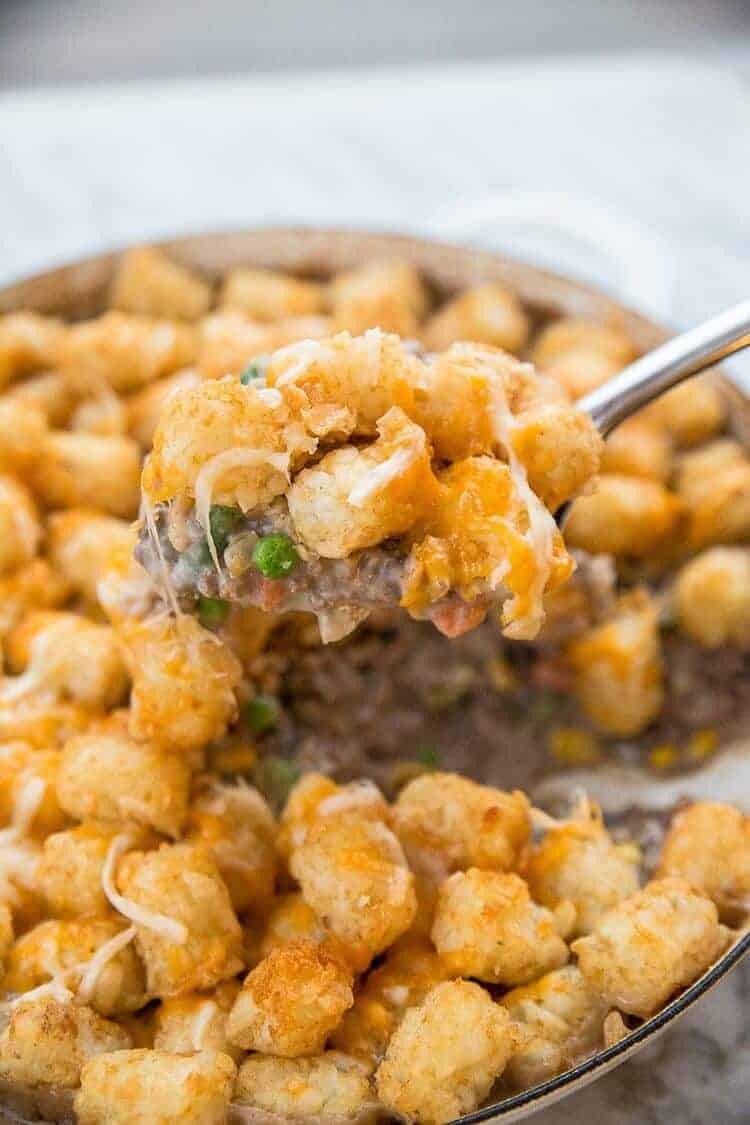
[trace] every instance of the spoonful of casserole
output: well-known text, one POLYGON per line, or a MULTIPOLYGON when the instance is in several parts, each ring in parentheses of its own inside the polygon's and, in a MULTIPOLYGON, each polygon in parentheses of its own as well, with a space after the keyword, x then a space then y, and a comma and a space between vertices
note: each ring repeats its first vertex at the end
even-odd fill
POLYGON ((207 381, 171 399, 164 408, 143 477, 143 527, 138 556, 177 607, 219 617, 233 601, 274 612, 309 611, 317 615, 324 641, 345 636, 374 609, 401 606, 414 617, 429 618, 446 635, 455 636, 477 625, 491 609, 499 610, 504 631, 516 638, 533 638, 543 621, 543 596, 565 581, 574 568, 551 512, 586 486, 598 469, 601 439, 589 418, 568 403, 560 386, 497 348, 457 343, 440 355, 420 357, 397 337, 374 329, 356 338, 344 332, 330 338, 291 344, 236 375, 207 381))
POLYGON ((544 622, 544 598, 567 581, 575 566, 558 527, 571 499, 591 486, 599 466, 603 435, 659 394, 750 342, 749 302, 648 354, 573 406, 557 382, 495 347, 458 342, 440 354, 423 355, 397 337, 377 330, 293 343, 251 364, 241 373, 208 380, 174 395, 164 407, 142 478, 142 526, 137 555, 176 612, 197 612, 205 625, 220 625, 233 603, 273 612, 314 612, 324 641, 340 640, 376 609, 400 607, 453 638, 477 626, 490 612, 497 613, 506 637, 531 640, 544 622))

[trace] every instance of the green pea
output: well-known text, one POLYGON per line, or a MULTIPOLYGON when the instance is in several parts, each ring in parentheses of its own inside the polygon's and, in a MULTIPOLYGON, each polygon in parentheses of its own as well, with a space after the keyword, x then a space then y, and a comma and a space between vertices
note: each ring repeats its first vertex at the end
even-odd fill
POLYGON ((240 376, 240 381, 242 385, 247 385, 256 380, 263 378, 263 371, 259 364, 255 363, 250 363, 243 371, 240 376))
POLYGON ((441 763, 441 756, 439 750, 432 745, 424 744, 416 748, 415 756, 418 761, 430 770, 434 770, 438 769, 441 763))
POLYGON ((257 695, 244 705, 242 712, 243 721, 253 733, 260 734, 275 729, 279 722, 279 704, 272 696, 262 695, 257 695))
POLYGON ((209 516, 211 535, 218 554, 222 554, 227 545, 230 536, 243 516, 241 510, 237 507, 216 504, 211 506, 209 516))
POLYGON ((256 544, 252 556, 253 562, 259 571, 267 578, 276 579, 286 577, 295 567, 299 561, 299 556, 296 548, 291 540, 286 536, 278 534, 273 534, 264 537, 256 544))
POLYGON ((198 616, 200 623, 206 628, 222 624, 227 618, 229 611, 229 603, 224 599, 199 596, 197 608, 198 616))

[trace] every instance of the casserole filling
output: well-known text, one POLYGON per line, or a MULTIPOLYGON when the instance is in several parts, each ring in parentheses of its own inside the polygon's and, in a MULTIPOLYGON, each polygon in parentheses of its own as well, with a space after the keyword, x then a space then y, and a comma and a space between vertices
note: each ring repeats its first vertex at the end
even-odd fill
POLYGON ((590 421, 564 400, 556 386, 499 349, 464 344, 435 357, 418 357, 396 337, 373 330, 358 338, 347 335, 289 345, 237 376, 227 376, 175 395, 165 406, 143 476, 144 516, 138 559, 182 607, 192 602, 203 616, 222 615, 222 601, 269 610, 315 612, 326 642, 346 635, 375 609, 399 606, 452 637, 472 629, 497 607, 505 635, 524 640, 536 635, 544 619, 543 598, 564 583, 575 567, 555 524, 552 510, 585 487, 597 470, 601 442, 590 421))

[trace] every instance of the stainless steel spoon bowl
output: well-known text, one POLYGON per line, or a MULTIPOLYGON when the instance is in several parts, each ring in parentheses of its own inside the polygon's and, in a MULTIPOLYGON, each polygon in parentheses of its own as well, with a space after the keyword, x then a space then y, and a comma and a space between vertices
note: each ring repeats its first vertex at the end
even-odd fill
MULTIPOLYGON (((686 379, 708 369, 733 354, 750 346, 750 299, 736 305, 694 328, 669 340, 641 357, 578 401, 577 406, 591 417, 599 432, 605 437, 621 423, 667 391, 686 379)), ((557 510, 556 519, 559 527, 563 528, 572 506, 568 501, 557 510)))
POLYGON ((578 402, 578 406, 590 415, 602 436, 606 436, 625 419, 685 379, 713 366, 729 356, 750 346, 750 299, 719 314, 702 324, 670 340, 638 359, 578 402))

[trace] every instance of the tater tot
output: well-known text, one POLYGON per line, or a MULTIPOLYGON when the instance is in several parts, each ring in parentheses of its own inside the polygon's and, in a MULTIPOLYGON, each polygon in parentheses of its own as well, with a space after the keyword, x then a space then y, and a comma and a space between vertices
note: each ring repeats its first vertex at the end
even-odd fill
POLYGON ((490 282, 468 290, 446 303, 427 322, 424 329, 425 346, 434 351, 443 351, 456 341, 471 341, 493 345, 511 352, 518 352, 525 345, 529 332, 529 323, 520 301, 514 293, 499 283, 490 282))
POLYGON ((288 492, 289 511, 297 533, 304 544, 325 558, 346 558, 354 551, 403 534, 429 510, 437 495, 438 485, 431 467, 431 451, 423 430, 409 421, 399 408, 394 407, 377 423, 379 435, 377 441, 366 447, 345 446, 328 453, 314 467, 300 471, 288 492))
POLYGON ((269 349, 269 340, 267 328, 238 311, 228 310, 214 313, 204 319, 199 326, 196 366, 201 376, 214 380, 230 374, 238 376, 251 361, 265 354, 269 349))
POLYGON ((343 786, 338 784, 328 777, 315 771, 305 773, 291 790, 281 815, 277 845, 281 854, 288 858, 292 851, 303 843, 311 827, 323 819, 345 815, 356 815, 369 819, 387 821, 389 813, 388 806, 382 794, 375 784, 366 779, 355 781, 343 786))
POLYGON ((57 608, 67 599, 71 591, 67 582, 48 560, 43 558, 36 558, 19 570, 0 578, 0 639, 6 637, 31 609, 41 610, 57 608))
POLYGON ((593 428, 587 416, 566 405, 550 404, 540 406, 519 417, 513 433, 513 449, 527 471, 529 484, 547 507, 552 511, 577 494, 598 472, 602 448, 602 438, 593 428))
POLYGON ((560 926, 553 912, 532 901, 527 884, 518 875, 470 868, 467 872, 455 872, 440 887, 434 925, 432 931, 432 941, 446 965, 456 975, 475 977, 484 981, 512 986, 526 983, 567 962, 568 949, 559 932, 560 926))
POLYGON ((220 292, 219 300, 220 306, 236 309, 260 322, 273 322, 289 317, 309 316, 322 312, 325 306, 325 291, 323 286, 315 282, 303 280, 284 274, 266 270, 237 267, 226 273, 220 292))
POLYGON ((435 853, 443 857, 449 872, 472 866, 502 871, 514 868, 531 832, 530 805, 526 795, 517 790, 508 793, 455 774, 434 772, 422 775, 405 786, 399 794, 392 811, 393 826, 409 858, 420 852, 435 853))
POLYGON ((89 1007, 59 1001, 50 996, 19 1003, 11 1012, 10 1021, 0 1037, 0 1082, 29 1087, 50 1086, 60 1089, 73 1089, 78 1086, 82 1067, 91 1058, 101 1053, 129 1048, 131 1040, 128 1034, 114 1023, 101 1017, 89 1007))
POLYGON ((74 389, 83 394, 95 392, 107 386, 119 393, 136 390, 157 379, 189 365, 195 357, 195 336, 192 328, 169 321, 111 311, 95 319, 72 325, 67 332, 61 366, 74 389))
POLYGON ((199 375, 193 368, 186 368, 162 379, 156 381, 128 398, 125 403, 127 430, 130 436, 136 440, 144 451, 151 449, 154 436, 164 405, 172 395, 197 386, 201 380, 199 375))
POLYGON ((203 845, 181 843, 161 846, 157 851, 127 853, 119 862, 116 879, 118 891, 136 905, 139 911, 133 914, 137 931, 137 946, 146 966, 149 992, 161 996, 175 996, 192 991, 211 988, 240 971, 241 928, 232 909, 228 892, 209 850, 203 845), (159 923, 144 921, 141 909, 159 916, 159 923))
POLYGON ((96 605, 98 584, 110 565, 113 554, 134 549, 136 540, 135 534, 128 522, 95 511, 74 508, 67 511, 52 514, 48 521, 48 551, 51 559, 61 575, 69 582, 72 588, 86 597, 91 604, 96 605))
POLYGON ((515 1088, 525 1089, 547 1080, 573 1065, 602 1044, 602 1025, 609 1008, 590 988, 577 966, 567 965, 545 975, 533 983, 513 989, 502 998, 501 1003, 524 1034, 508 1065, 505 1077, 515 1088))
POLYGON ((598 480, 596 490, 590 495, 580 497, 574 502, 565 529, 566 541, 572 546, 581 548, 594 554, 604 553, 627 557, 642 558, 654 553, 677 532, 683 507, 679 498, 656 481, 624 475, 620 473, 602 473, 598 480))
POLYGON ((332 949, 323 944, 301 940, 273 950, 247 975, 229 1016, 227 1031, 229 1041, 237 1046, 266 1054, 291 1058, 319 1053, 329 1036, 353 1001, 351 967, 332 949))
POLYGON ((128 250, 120 258, 110 292, 110 306, 125 312, 193 321, 204 315, 209 309, 212 298, 212 286, 195 271, 172 261, 160 250, 154 247, 144 246, 128 250))
POLYGON ((108 943, 122 935, 125 929, 122 919, 105 917, 80 920, 49 920, 41 922, 18 938, 8 953, 3 987, 8 991, 23 993, 55 979, 61 979, 68 989, 78 993, 78 1000, 88 1004, 101 1014, 107 1016, 134 1011, 146 1004, 144 969, 131 941, 106 960, 92 976, 87 975, 87 970, 97 952, 108 943))
POLYGON ((403 409, 423 427, 434 446, 436 457, 453 461, 481 454, 495 454, 500 448, 506 457, 508 441, 527 472, 532 488, 552 508, 577 493, 598 469, 602 441, 589 419, 569 404, 565 395, 552 380, 536 373, 532 367, 495 348, 460 342, 441 355, 434 356, 415 376, 414 402, 403 409))
POLYGON ((379 1097, 386 1107, 423 1125, 441 1125, 478 1108, 505 1067, 516 1046, 517 1036, 507 1012, 501 1005, 494 1003, 488 993, 477 984, 465 981, 439 983, 429 993, 421 1005, 409 1009, 390 1041, 385 1057, 376 1074, 376 1086, 379 1097))
POLYGON ((125 434, 127 429, 127 416, 125 406, 121 398, 107 389, 105 393, 99 393, 83 399, 75 408, 69 420, 69 427, 72 431, 104 436, 115 436, 125 434))
POLYGON ((607 438, 601 460, 602 472, 609 474, 619 474, 650 479, 663 484, 667 482, 671 474, 673 461, 673 447, 672 440, 667 431, 647 419, 637 416, 624 422, 607 438))
POLYGON ((93 717, 91 709, 69 701, 52 698, 46 693, 35 693, 10 701, 0 701, 0 742, 22 739, 38 750, 47 747, 61 747, 68 738, 88 727, 93 717))
POLYGON ((37 881, 51 914, 59 918, 84 918, 104 915, 111 909, 102 886, 102 874, 107 854, 113 839, 122 830, 119 824, 88 822, 47 836, 44 842, 37 872, 37 881))
POLYGON ((244 511, 263 504, 286 491, 289 466, 301 462, 316 449, 317 442, 292 415, 286 402, 277 391, 242 384, 236 377, 208 380, 167 400, 155 435, 153 451, 143 471, 143 493, 152 504, 182 494, 192 497, 208 487, 212 503, 240 504, 244 511))
POLYGON ((76 1119, 79 1125, 132 1125, 139 1120, 150 1125, 225 1125, 236 1074, 235 1064, 227 1055, 216 1051, 201 1051, 189 1056, 143 1048, 102 1054, 89 1061, 82 1070, 80 1089, 75 1098, 76 1119))
POLYGON ((3 396, 0 400, 0 472, 22 474, 31 466, 38 456, 47 432, 47 421, 43 411, 7 396, 3 396))
POLYGON ((384 962, 369 974, 364 984, 356 991, 354 1004, 333 1034, 331 1041, 333 1046, 372 1065, 377 1065, 382 1059, 391 1036, 409 1008, 421 1004, 429 991, 437 984, 448 979, 453 975, 442 959, 427 941, 411 940, 408 936, 386 954, 384 962))
POLYGON ((59 320, 29 311, 8 313, 0 317, 0 387, 4 387, 14 379, 42 369, 54 366, 58 360, 67 330, 59 320))
POLYGON ((548 366, 567 354, 581 351, 598 353, 611 359, 618 369, 635 359, 636 351, 631 340, 624 331, 613 325, 600 324, 584 318, 562 318, 545 327, 536 340, 532 352, 532 360, 541 370, 546 370, 548 366))
POLYGON ((637 734, 646 728, 660 712, 663 699, 663 663, 658 621, 658 608, 643 589, 622 597, 613 619, 588 630, 569 644, 565 655, 574 671, 574 689, 585 712, 604 733, 626 736, 637 734))
POLYGON ((683 566, 676 576, 673 589, 676 614, 681 629, 705 647, 714 649, 733 644, 743 648, 750 647, 750 549, 718 546, 707 550, 683 566))
POLYGON ((501 622, 505 635, 517 639, 533 639, 543 622, 543 595, 560 586, 571 574, 574 566, 550 513, 507 465, 486 455, 458 461, 439 474, 440 489, 437 501, 420 527, 410 533, 414 543, 408 559, 400 604, 415 617, 430 612, 435 625, 447 636, 456 636, 467 630, 461 618, 468 613, 471 628, 482 620, 488 608, 482 598, 493 597, 502 603, 501 622), (465 605, 450 603, 435 606, 451 590, 465 605))
POLYGON ((10 701, 23 698, 36 691, 43 691, 59 699, 67 699, 96 709, 116 706, 127 692, 128 680, 126 669, 111 627, 94 623, 79 615, 60 611, 40 611, 28 615, 9 635, 6 655, 10 671, 23 674, 14 679, 7 679, 4 687, 0 689, 0 700, 10 701))
POLYGON ((181 1054, 191 1054, 196 1051, 209 1050, 220 1051, 237 1060, 242 1053, 228 1043, 226 1031, 229 1012, 237 996, 240 986, 236 980, 221 981, 212 991, 188 993, 178 997, 165 998, 159 1006, 154 1016, 155 1032, 153 1045, 156 1049, 181 1054))
POLYGON ((187 814, 191 769, 184 757, 145 743, 139 743, 123 734, 101 732, 83 735, 70 740, 64 747, 57 786, 61 805, 71 816, 80 820, 91 819, 150 827, 169 836, 178 836, 187 814))
POLYGON ((242 670, 236 658, 192 618, 183 617, 178 620, 163 618, 140 622, 123 622, 118 631, 125 658, 133 678, 129 732, 136 739, 149 741, 174 751, 197 751, 226 732, 227 724, 236 716, 237 706, 234 690, 240 681, 242 670))
POLYGON ((720 389, 710 376, 690 379, 655 400, 645 412, 650 419, 665 427, 680 448, 690 448, 708 441, 716 436, 724 426, 726 408, 720 389))
POLYGON ((713 900, 722 915, 733 921, 747 913, 750 897, 750 818, 734 806, 710 801, 698 801, 674 816, 661 850, 658 875, 680 877, 713 900))
POLYGON ((38 511, 31 495, 24 485, 19 481, 10 476, 0 474, 0 575, 5 575, 29 563, 37 552, 41 538, 42 532, 38 511))
POLYGON ((313 826, 304 843, 293 851, 290 862, 291 873, 299 883, 305 900, 342 942, 356 967, 363 968, 410 927, 416 912, 414 881, 397 838, 382 822, 355 817, 328 818, 313 826))
POLYGON ((0 825, 8 826, 18 821, 24 834, 40 839, 65 826, 67 818, 59 803, 57 785, 61 760, 60 752, 55 749, 38 749, 20 741, 3 741, 0 754, 0 825))
POLYGON ((301 939, 319 944, 329 938, 330 934, 318 916, 306 902, 300 893, 296 892, 276 896, 266 919, 258 950, 261 957, 280 947, 301 939))
POLYGON ((729 439, 722 439, 684 455, 679 463, 677 479, 677 492, 688 511, 688 546, 693 549, 716 543, 745 543, 750 541, 750 459, 739 443, 729 439))
POLYGON ((336 328, 356 335, 374 327, 408 338, 418 336, 418 322, 426 310, 428 301, 426 291, 416 269, 406 262, 374 262, 348 273, 337 274, 331 286, 332 314, 336 328))
POLYGON ((268 908, 274 893, 277 864, 275 842, 276 825, 272 812, 260 793, 246 784, 222 785, 216 781, 200 786, 190 805, 186 834, 188 839, 205 843, 211 850, 229 892, 233 907, 238 914, 247 910, 262 913, 268 908))
POLYGON ((544 364, 542 368, 545 375, 552 379, 563 388, 572 401, 576 401, 609 380, 621 370, 622 364, 613 356, 595 349, 582 346, 568 350, 544 364))
POLYGON ((571 947, 588 984, 606 1003, 626 1013, 646 1018, 656 1011, 678 990, 690 984, 704 972, 727 945, 727 931, 719 924, 716 907, 709 898, 695 891, 683 879, 672 877, 655 880, 619 904, 599 919, 592 933, 575 941, 571 947))
POLYGON ((533 899, 552 910, 566 902, 573 903, 576 913, 573 933, 577 936, 590 932, 602 914, 638 889, 639 852, 637 848, 630 844, 616 845, 603 825, 599 812, 595 808, 592 815, 575 818, 549 828, 538 842, 531 844, 522 869, 533 899))
POLYGON ((374 436, 376 424, 392 406, 400 407, 409 417, 421 424, 415 413, 419 387, 426 368, 419 358, 407 351, 397 336, 373 329, 360 336, 353 336, 348 332, 341 332, 328 339, 301 342, 282 348, 271 356, 265 371, 266 383, 274 388, 302 391, 308 406, 300 412, 310 432, 322 436, 346 437, 352 432, 359 436, 374 436))
POLYGON ((260 1111, 287 1119, 327 1118, 352 1119, 375 1107, 375 1101, 368 1078, 357 1061, 335 1051, 328 1052, 307 1058, 286 1059, 257 1055, 246 1059, 239 1069, 235 1091, 236 1100, 243 1105, 249 1105, 260 1111))
POLYGON ((62 428, 68 423, 77 400, 77 395, 63 372, 55 370, 41 372, 13 385, 3 396, 3 400, 9 403, 18 404, 41 413, 51 428, 62 428))
POLYGON ((31 485, 42 503, 49 508, 93 508, 124 518, 134 518, 138 509, 140 489, 141 459, 139 446, 130 438, 118 435, 102 435, 91 433, 54 431, 49 433, 30 474, 31 485))

